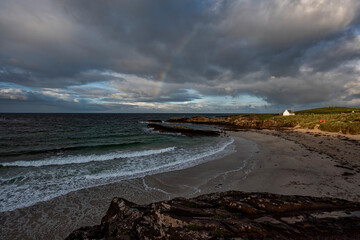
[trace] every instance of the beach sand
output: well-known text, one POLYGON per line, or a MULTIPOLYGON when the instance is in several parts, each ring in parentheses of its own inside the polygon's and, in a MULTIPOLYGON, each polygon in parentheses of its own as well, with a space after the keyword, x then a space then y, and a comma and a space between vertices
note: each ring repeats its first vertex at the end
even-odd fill
POLYGON ((235 190, 251 192, 265 192, 294 195, 324 196, 341 198, 360 202, 360 156, 360 144, 359 140, 340 135, 297 130, 285 131, 277 131, 263 130, 261 131, 249 131, 227 132, 235 140, 231 147, 232 154, 190 168, 148 176, 107 185, 76 191, 36 205, 10 212, 0 213, 0 239, 63 239, 73 230, 83 226, 99 224, 107 209, 112 198, 116 196, 121 197, 137 203, 142 204, 179 197, 192 197, 212 192, 235 190))

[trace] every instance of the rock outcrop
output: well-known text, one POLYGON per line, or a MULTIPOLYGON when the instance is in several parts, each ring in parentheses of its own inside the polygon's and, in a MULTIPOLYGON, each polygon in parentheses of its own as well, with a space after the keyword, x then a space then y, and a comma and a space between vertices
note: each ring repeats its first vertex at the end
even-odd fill
POLYGON ((162 120, 147 120, 147 122, 152 123, 162 123, 162 120))
POLYGON ((171 133, 179 133, 183 135, 191 137, 202 136, 219 136, 221 132, 209 130, 204 130, 189 128, 182 126, 178 126, 176 125, 172 126, 157 124, 151 124, 153 123, 149 124, 148 123, 147 127, 151 128, 156 131, 160 132, 171 133))
POLYGON ((224 118, 210 118, 202 116, 193 116, 192 118, 182 117, 175 117, 171 118, 165 122, 174 123, 183 123, 202 124, 207 124, 212 125, 210 124, 221 125, 232 125, 233 123, 224 118))
MULTIPOLYGON (((191 118, 182 117, 180 118, 171 118, 165 122, 174 123, 183 123, 202 124, 215 125, 224 126, 231 129, 279 129, 280 127, 276 121, 268 119, 263 120, 254 118, 242 117, 237 118, 236 120, 232 120, 230 116, 226 118, 209 118, 202 116, 195 116, 191 118)), ((290 125, 288 126, 281 126, 281 128, 294 127, 290 125)))
POLYGON ((107 212, 100 225, 80 228, 69 235, 66 240, 85 239, 206 239, 360 239, 360 204, 343 200, 330 198, 319 198, 300 196, 288 196, 264 193, 247 193, 231 191, 230 192, 209 194, 190 199, 178 198, 168 201, 159 202, 146 205, 137 205, 121 198, 114 198, 107 212))
POLYGON ((241 118, 234 121, 233 120, 233 125, 241 129, 275 129, 279 128, 279 126, 277 122, 273 120, 260 120, 256 119, 250 120, 245 118, 241 118))

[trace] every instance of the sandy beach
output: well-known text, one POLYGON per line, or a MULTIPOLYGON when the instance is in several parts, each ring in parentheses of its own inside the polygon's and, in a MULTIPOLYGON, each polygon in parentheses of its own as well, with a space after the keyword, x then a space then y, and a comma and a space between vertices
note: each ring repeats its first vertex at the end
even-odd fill
POLYGON ((192 197, 212 192, 235 190, 250 192, 266 192, 290 195, 302 195, 335 197, 355 201, 360 201, 360 159, 358 155, 360 151, 360 143, 357 137, 349 138, 348 136, 299 130, 279 131, 261 130, 263 131, 250 131, 228 132, 228 137, 234 138, 234 143, 230 147, 228 155, 190 168, 128 180, 117 183, 76 191, 33 206, 9 212, 0 213, 0 239, 63 239, 73 230, 82 226, 98 224, 105 213, 113 196, 121 197, 137 203, 142 204, 179 197, 192 197))

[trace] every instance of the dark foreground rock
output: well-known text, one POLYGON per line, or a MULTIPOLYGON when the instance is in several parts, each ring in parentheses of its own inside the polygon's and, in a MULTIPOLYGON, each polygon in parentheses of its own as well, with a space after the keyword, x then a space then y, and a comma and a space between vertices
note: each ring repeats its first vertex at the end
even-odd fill
POLYGON ((180 133, 183 135, 192 137, 199 136, 219 136, 221 132, 209 130, 202 130, 189 128, 181 126, 169 126, 157 124, 151 124, 153 123, 149 124, 148 123, 148 127, 153 129, 156 131, 170 133, 180 133))
POLYGON ((343 200, 330 198, 319 198, 299 196, 288 196, 263 193, 231 192, 209 194, 190 199, 178 198, 168 201, 159 202, 147 205, 137 205, 120 198, 114 198, 107 212, 100 225, 80 228, 69 235, 66 240, 85 239, 211 239, 360 239, 360 204, 343 200))

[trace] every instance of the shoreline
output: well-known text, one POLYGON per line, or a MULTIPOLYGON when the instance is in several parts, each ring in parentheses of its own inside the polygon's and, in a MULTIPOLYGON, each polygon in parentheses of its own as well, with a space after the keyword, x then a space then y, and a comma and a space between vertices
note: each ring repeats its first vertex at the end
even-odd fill
POLYGON ((235 140, 234 146, 236 151, 230 155, 185 169, 151 175, 144 177, 77 191, 25 208, 19 209, 9 212, 0 213, 0 220, 4 226, 1 229, 0 235, 4 240, 9 238, 16 239, 63 239, 73 230, 83 226, 98 224, 105 213, 112 198, 117 197, 122 197, 139 204, 144 204, 156 201, 166 200, 176 197, 194 197, 202 194, 232 190, 251 192, 265 192, 292 195, 304 195, 324 197, 335 197, 355 201, 360 201, 360 178, 356 168, 352 170, 336 166, 340 163, 356 166, 360 165, 360 159, 353 159, 353 152, 359 152, 360 146, 358 141, 349 141, 337 137, 317 136, 305 133, 290 131, 282 131, 262 130, 260 131, 250 131, 228 132, 235 140), (337 154, 331 152, 333 142, 337 142, 336 149, 343 148, 344 156, 340 157, 341 153, 336 150, 337 154), (309 145, 314 145, 315 149, 311 149, 306 144, 306 140, 309 145), (324 144, 314 144, 315 140, 324 144), (343 175, 352 171, 353 175, 343 175), (354 144, 349 151, 349 144, 354 144), (242 160, 247 159, 246 164, 242 160))

